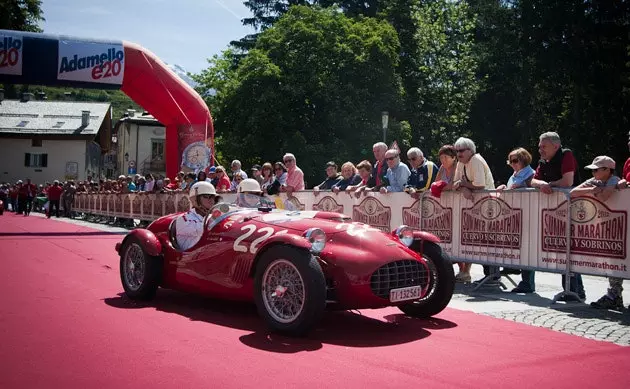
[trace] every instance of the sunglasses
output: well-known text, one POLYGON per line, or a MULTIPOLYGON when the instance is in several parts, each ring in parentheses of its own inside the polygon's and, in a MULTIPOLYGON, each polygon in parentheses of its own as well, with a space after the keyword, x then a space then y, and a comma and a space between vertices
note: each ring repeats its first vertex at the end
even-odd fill
POLYGON ((519 163, 519 160, 517 159, 510 159, 509 162, 513 164, 518 163, 519 163))
POLYGON ((212 199, 213 197, 213 195, 207 194, 204 194, 200 195, 201 198, 206 199, 212 199))

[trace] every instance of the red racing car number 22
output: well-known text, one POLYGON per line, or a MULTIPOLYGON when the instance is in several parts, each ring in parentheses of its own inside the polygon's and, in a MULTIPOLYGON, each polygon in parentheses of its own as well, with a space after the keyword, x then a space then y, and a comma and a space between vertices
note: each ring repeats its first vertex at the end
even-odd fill
POLYGON ((274 235, 286 234, 289 230, 281 230, 277 232, 271 227, 267 227, 257 228, 254 224, 249 224, 242 227, 240 230, 245 232, 234 241, 233 248, 236 252, 249 252, 252 254, 256 254, 260 244, 262 243, 274 235), (259 235, 257 238, 252 241, 250 246, 247 248, 247 242, 243 242, 254 234, 259 235))

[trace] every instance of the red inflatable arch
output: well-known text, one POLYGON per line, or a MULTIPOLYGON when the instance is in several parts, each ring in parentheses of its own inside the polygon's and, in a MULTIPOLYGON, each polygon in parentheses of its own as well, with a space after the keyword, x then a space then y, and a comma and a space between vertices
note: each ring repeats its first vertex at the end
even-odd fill
POLYGON ((166 175, 173 178, 181 168, 190 171, 204 170, 212 164, 214 153, 214 130, 209 109, 199 94, 150 51, 136 44, 124 41, 94 40, 72 37, 4 30, 0 30, 0 82, 6 83, 62 86, 102 89, 120 89, 166 126, 166 175))

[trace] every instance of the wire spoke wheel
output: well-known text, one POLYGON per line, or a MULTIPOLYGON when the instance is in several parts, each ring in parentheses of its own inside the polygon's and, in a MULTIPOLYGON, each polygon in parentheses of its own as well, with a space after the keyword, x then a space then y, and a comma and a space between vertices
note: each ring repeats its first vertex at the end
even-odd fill
POLYGON ((304 282, 300 273, 296 266, 286 259, 277 259, 269 264, 262 277, 262 298, 266 309, 273 319, 281 323, 290 323, 296 320, 303 311, 306 297, 304 282))
POLYGON ((126 251, 123 262, 124 270, 123 274, 125 282, 130 290, 134 291, 138 291, 142 285, 145 278, 146 268, 145 256, 143 250, 137 243, 132 243, 126 251))

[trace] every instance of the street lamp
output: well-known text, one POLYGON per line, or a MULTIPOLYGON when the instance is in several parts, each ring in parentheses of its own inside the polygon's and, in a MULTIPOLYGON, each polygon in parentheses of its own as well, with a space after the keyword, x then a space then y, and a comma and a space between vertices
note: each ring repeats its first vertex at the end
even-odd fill
POLYGON ((383 142, 387 143, 386 142, 386 137, 388 126, 389 115, 387 111, 383 111, 381 114, 382 121, 383 137, 383 142))
POLYGON ((129 159, 129 154, 127 153, 124 154, 125 161, 128 161, 129 159))

